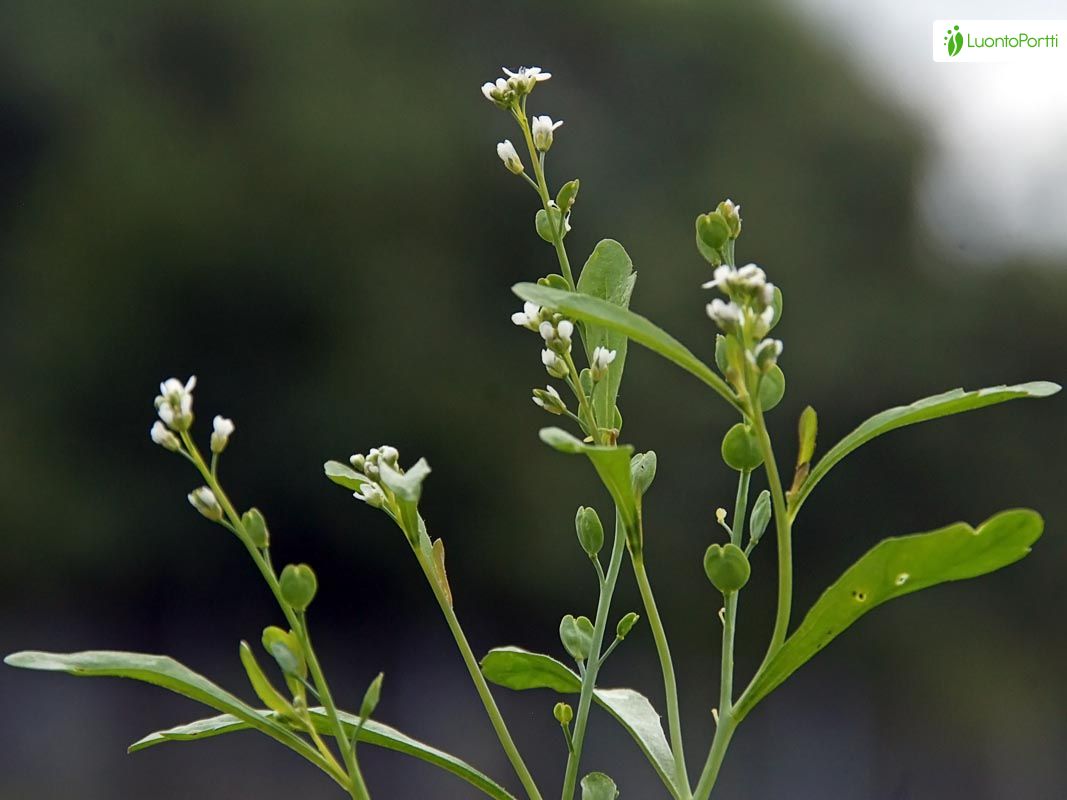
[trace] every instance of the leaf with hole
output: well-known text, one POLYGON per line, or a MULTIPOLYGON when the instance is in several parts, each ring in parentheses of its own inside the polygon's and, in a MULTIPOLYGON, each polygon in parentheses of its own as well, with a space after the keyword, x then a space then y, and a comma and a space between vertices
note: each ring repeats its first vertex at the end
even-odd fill
POLYGON ((796 630, 764 667, 737 704, 737 719, 741 719, 764 697, 861 616, 886 601, 941 583, 980 576, 1014 563, 1026 555, 1043 530, 1042 518, 1033 510, 1018 509, 1001 512, 975 528, 961 522, 930 532, 886 539, 870 550, 821 595, 796 630))

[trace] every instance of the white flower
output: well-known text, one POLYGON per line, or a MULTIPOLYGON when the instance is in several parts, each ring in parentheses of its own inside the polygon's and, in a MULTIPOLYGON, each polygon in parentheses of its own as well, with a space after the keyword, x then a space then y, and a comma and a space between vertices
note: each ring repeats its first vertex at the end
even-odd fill
POLYGON ((153 425, 150 431, 152 441, 170 451, 175 452, 181 449, 181 443, 177 436, 160 421, 157 420, 153 425))
POLYGON ((213 521, 220 521, 223 516, 223 511, 216 497, 210 488, 206 486, 201 486, 196 489, 187 496, 190 503, 204 516, 213 521))
POLYGON ((507 84, 515 93, 521 96, 530 93, 537 83, 551 78, 551 73, 543 72, 540 67, 534 66, 532 67, 520 67, 515 73, 506 68, 501 68, 508 76, 507 84))
POLYGON ((724 213, 737 215, 739 218, 741 209, 741 204, 734 203, 729 197, 722 204, 724 213))
POLYGON ((702 288, 708 289, 718 287, 727 292, 727 285, 733 280, 736 275, 736 269, 729 265, 721 265, 714 270, 713 276, 713 280, 707 282, 702 284, 702 288))
POLYGON ((531 121, 532 137, 537 150, 543 152, 547 152, 552 145, 554 136, 554 131, 560 127, 563 123, 562 121, 555 122, 547 115, 533 117, 531 121))
POLYGON ((740 307, 732 302, 724 302, 720 299, 715 299, 705 307, 708 315, 724 332, 731 333, 742 323, 742 313, 740 307))
POLYGON ((534 389, 532 400, 537 406, 550 413, 560 415, 566 411, 566 405, 556 389, 552 386, 548 385, 545 390, 534 389))
POLYGON ((375 483, 371 482, 366 482, 361 485, 359 490, 353 494, 355 498, 364 502, 368 505, 374 508, 382 508, 386 500, 383 490, 375 483))
POLYGON ((549 374, 557 378, 565 378, 569 372, 566 362, 556 353, 552 350, 546 349, 541 353, 542 362, 549 374))
POLYGON ((609 366, 617 358, 617 351, 598 346, 594 349, 590 367, 592 377, 594 381, 599 381, 607 376, 609 366))
POLYGON ((774 316, 774 308, 768 304, 756 317, 752 329, 753 336, 758 337, 763 337, 769 332, 774 316))
POLYGON ((524 172, 524 167, 514 146, 509 140, 505 140, 497 144, 497 153, 500 158, 508 170, 514 174, 518 175, 524 172))
POLYGON ((225 418, 220 415, 216 415, 213 420, 213 431, 210 441, 210 448, 212 453, 219 454, 223 452, 228 444, 229 438, 235 430, 235 425, 231 419, 225 418))
POLYGON ((523 307, 523 311, 512 314, 511 319, 514 324, 520 326, 533 330, 538 330, 541 320, 541 307, 534 303, 526 302, 523 307))
POLYGON ((562 319, 554 324, 548 320, 543 320, 539 327, 540 334, 548 347, 560 352, 567 352, 571 349, 574 324, 570 320, 562 319))
POLYGON ((155 398, 155 406, 162 421, 170 428, 177 431, 188 430, 193 420, 192 408, 193 404, 192 392, 196 384, 196 377, 192 375, 184 385, 176 378, 168 379, 160 384, 160 395, 155 398))
POLYGON ((754 358, 757 366, 762 372, 766 373, 777 361, 783 350, 783 344, 781 340, 773 339, 765 339, 756 346, 754 353, 754 358))
POLYGON ((507 81, 503 78, 497 78, 495 82, 488 82, 484 84, 481 89, 484 96, 499 107, 503 109, 509 107, 514 98, 514 92, 509 86, 507 81))

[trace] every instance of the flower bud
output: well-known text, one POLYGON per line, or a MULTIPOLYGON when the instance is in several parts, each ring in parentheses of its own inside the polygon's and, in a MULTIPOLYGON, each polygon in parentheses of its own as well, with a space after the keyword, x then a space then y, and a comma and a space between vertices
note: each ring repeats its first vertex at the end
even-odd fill
POLYGON ((545 390, 537 389, 532 390, 533 394, 532 401, 538 406, 550 414, 561 415, 567 411, 566 405, 556 389, 552 386, 548 385, 545 390))
POLYGON ((181 443, 178 437, 161 421, 157 420, 153 425, 150 431, 150 436, 153 442, 169 451, 176 452, 181 449, 181 443))
POLYGON ((563 185, 557 195, 556 203, 562 213, 566 214, 570 212, 574 205, 580 186, 580 180, 574 179, 563 185))
POLYGON ((781 340, 773 339, 765 339, 758 344, 755 350, 755 359, 757 368, 765 375, 775 364, 783 349, 783 344, 781 340))
POLYGON ((740 590, 747 582, 750 576, 751 569, 747 558, 742 550, 731 542, 723 546, 715 544, 708 547, 704 557, 704 566, 705 572, 710 582, 725 595, 740 590))
POLYGON ((549 349, 542 350, 542 362, 549 374, 553 377, 560 379, 564 378, 569 374, 569 369, 566 362, 556 353, 549 349))
POLYGON ((210 520, 218 522, 222 520, 223 516, 223 510, 216 497, 210 488, 206 486, 201 486, 194 490, 187 496, 190 503, 195 508, 204 516, 210 520))
POLYGON ((366 691, 361 704, 360 711, 360 717, 366 719, 371 716, 379 703, 384 674, 380 672, 371 683, 366 691))
POLYGON ((305 611, 312 601, 317 591, 317 579, 311 568, 307 564, 294 565, 290 564, 283 569, 279 581, 280 588, 283 599, 295 610, 299 612, 305 611))
POLYGON ((518 175, 524 172, 524 167, 515 148, 509 140, 505 140, 497 144, 497 153, 507 169, 514 174, 518 175))
POLYGON ((604 543, 604 531, 602 523, 595 509, 586 507, 580 506, 576 514, 575 525, 578 538, 581 546, 590 558, 595 558, 602 548, 604 543))
POLYGON ((210 448, 212 453, 219 454, 223 452, 228 444, 229 438, 235 430, 235 425, 231 419, 225 418, 220 415, 216 415, 213 420, 213 431, 210 441, 210 448))
POLYGON ((628 612, 619 622, 616 629, 616 638, 623 641, 639 620, 640 616, 634 612, 628 612))
POLYGON ((566 726, 570 723, 573 718, 573 710, 571 706, 564 702, 558 702, 553 709, 553 714, 555 718, 561 725, 566 726))
POLYGON ((552 145, 554 136, 554 131, 564 123, 561 121, 554 122, 549 116, 543 115, 533 117, 531 121, 532 138, 536 149, 541 152, 547 152, 552 145))
POLYGON ((160 384, 160 394, 155 399, 155 406, 161 420, 171 429, 175 431, 186 431, 191 427, 193 420, 193 399, 192 392, 196 384, 196 376, 191 376, 185 384, 174 378, 168 379, 160 384))
POLYGON ((379 485, 371 481, 367 481, 360 486, 360 490, 352 494, 355 498, 364 502, 369 506, 373 508, 382 508, 385 504, 387 499, 383 491, 379 485))
POLYGON ((592 378, 594 382, 598 382, 607 376, 610 365, 617 358, 617 351, 598 346, 594 349, 590 367, 592 378))
POLYGON ((242 525, 251 543, 257 548, 262 549, 269 546, 269 532, 263 514, 256 508, 251 508, 242 515, 242 525))
POLYGON ((509 108, 515 99, 515 94, 504 78, 497 78, 495 82, 486 82, 481 88, 483 95, 489 100, 495 104, 498 108, 505 109, 509 108))
POLYGON ((740 204, 736 204, 728 198, 719 204, 716 210, 723 218, 727 226, 730 238, 737 239, 741 232, 740 204))

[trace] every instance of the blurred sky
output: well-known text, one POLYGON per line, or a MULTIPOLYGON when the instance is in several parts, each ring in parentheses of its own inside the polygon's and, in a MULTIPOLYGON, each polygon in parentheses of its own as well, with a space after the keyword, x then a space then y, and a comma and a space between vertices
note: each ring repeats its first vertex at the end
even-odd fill
POLYGON ((796 10, 827 45, 844 52, 874 89, 883 93, 925 129, 931 143, 923 161, 919 201, 927 229, 943 247, 955 251, 964 259, 989 266, 1014 253, 1056 258, 1067 251, 1067 58, 1036 64, 935 63, 930 56, 930 26, 933 19, 1067 19, 1067 3, 1050 0, 1014 0, 1010 3, 981 0, 930 3, 925 0, 794 0, 796 10))

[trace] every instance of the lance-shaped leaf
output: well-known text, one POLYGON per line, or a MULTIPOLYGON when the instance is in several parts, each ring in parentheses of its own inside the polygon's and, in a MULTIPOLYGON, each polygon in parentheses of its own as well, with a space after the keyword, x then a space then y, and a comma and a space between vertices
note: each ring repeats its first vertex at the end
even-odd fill
MULTIPOLYGON (((628 308, 636 277, 630 258, 620 243, 609 238, 598 243, 583 268, 577 283, 577 292, 606 301, 622 309, 628 308)), ((593 394, 593 403, 597 419, 602 426, 611 426, 626 359, 628 338, 625 333, 590 321, 585 321, 584 332, 584 342, 588 359, 592 364, 592 354, 597 345, 616 352, 616 358, 609 367, 607 376, 596 384, 593 394)))
MULTIPOLYGON (((646 697, 631 689, 598 689, 594 689, 594 700, 617 720, 631 736, 645 755, 673 797, 681 796, 674 778, 676 772, 674 759, 662 727, 659 715, 646 697)), ((498 685, 517 690, 544 688, 567 694, 578 694, 581 689, 581 680, 578 675, 554 658, 515 647, 501 647, 490 650, 481 663, 483 673, 488 680, 498 685)))
POLYGON ((743 414, 744 410, 725 381, 676 339, 644 317, 607 301, 579 293, 527 283, 513 285, 513 292, 520 298, 577 319, 617 331, 659 354, 692 374, 721 395, 734 409, 743 414))
POLYGON ((331 460, 324 463, 324 471, 327 477, 333 482, 343 487, 352 491, 359 491, 364 484, 370 482, 365 476, 359 473, 351 467, 335 460, 331 460))
POLYGON ((869 551, 822 594, 797 629, 764 667, 737 704, 736 714, 739 721, 765 696, 861 616, 886 601, 941 583, 981 576, 1013 563, 1026 555, 1043 530, 1042 518, 1033 510, 1017 509, 1000 512, 976 528, 964 523, 956 523, 936 531, 886 539, 869 551))
POLYGON ((857 448, 877 437, 892 430, 920 422, 977 409, 1018 398, 1043 398, 1059 392, 1061 387, 1055 383, 1039 381, 1008 386, 1003 385, 968 391, 957 389, 918 400, 909 405, 892 408, 875 415, 864 422, 827 452, 812 468, 807 478, 796 494, 791 507, 794 516, 817 483, 842 459, 857 448))
POLYGON ((294 750, 338 780, 338 777, 318 751, 275 718, 258 711, 202 676, 169 657, 116 651, 91 651, 69 654, 61 654, 33 651, 24 651, 7 656, 4 661, 10 666, 29 669, 64 672, 77 676, 96 676, 129 678, 158 686, 192 699, 218 711, 227 713, 294 750))
POLYGON ((602 482, 616 504, 631 546, 636 552, 640 552, 640 508, 632 484, 630 463, 634 447, 627 445, 612 447, 588 444, 559 428, 542 428, 538 435, 546 444, 563 453, 586 455, 593 464, 602 482))
MULTIPOLYGON (((400 752, 420 759, 443 769, 464 780, 496 800, 515 800, 514 796, 467 762, 406 735, 387 725, 367 719, 358 735, 359 742, 400 752)), ((225 714, 149 734, 129 747, 130 753, 168 742, 194 741, 237 731, 247 730, 252 726, 232 715, 225 714)), ((330 721, 323 708, 310 708, 309 712, 316 729, 322 733, 333 733, 330 721)), ((350 737, 359 723, 359 717, 339 710, 338 717, 350 737)), ((264 718, 270 720, 274 715, 267 711, 256 711, 264 718)))

